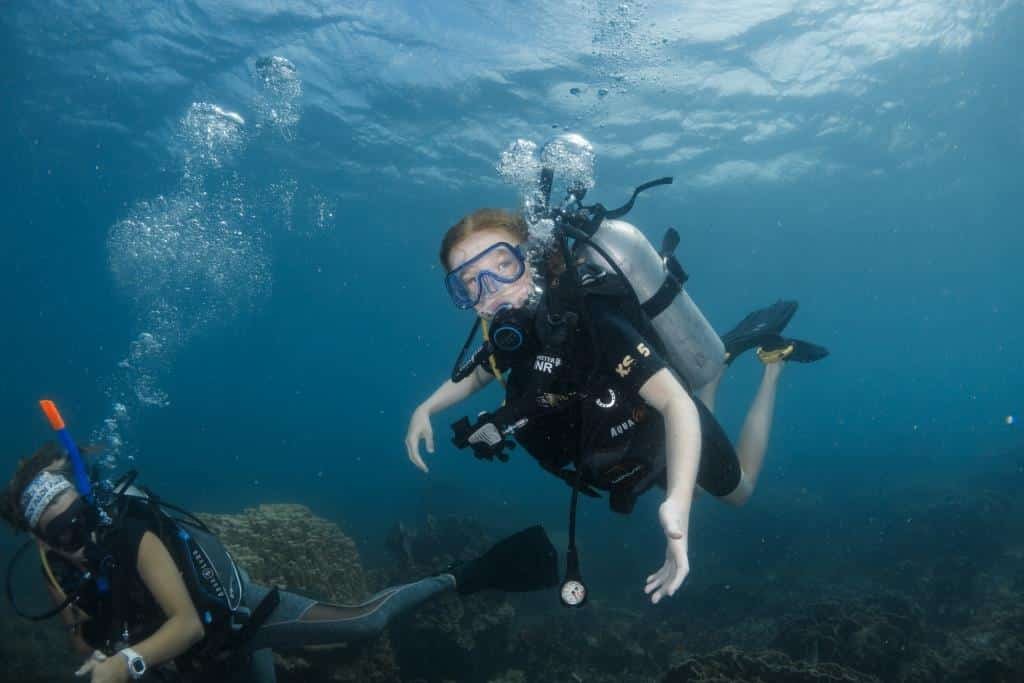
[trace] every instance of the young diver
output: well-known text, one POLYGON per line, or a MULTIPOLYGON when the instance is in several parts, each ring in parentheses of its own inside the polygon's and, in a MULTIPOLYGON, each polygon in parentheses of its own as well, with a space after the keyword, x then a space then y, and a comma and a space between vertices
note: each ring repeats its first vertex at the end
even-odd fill
MULTIPOLYGON (((200 521, 164 515, 163 504, 120 483, 113 490, 113 504, 98 506, 99 492, 81 480, 80 458, 72 441, 68 451, 51 442, 20 463, 0 502, 1 515, 15 528, 28 531, 35 537, 11 561, 12 568, 24 550, 38 544, 48 588, 58 606, 43 615, 21 615, 37 620, 61 613, 77 649, 91 654, 76 674, 97 683, 119 682, 131 679, 197 681, 275 681, 272 649, 354 641, 377 635, 392 619, 415 608, 433 596, 452 590, 464 595, 486 589, 529 591, 557 585, 557 554, 541 527, 532 527, 501 541, 480 557, 410 584, 389 587, 358 605, 332 605, 252 583, 200 521)), ((9 599, 15 603, 9 568, 7 586, 9 599)))
MULTIPOLYGON (((484 343, 469 362, 462 363, 469 339, 451 377, 412 413, 405 442, 409 459, 421 470, 428 471, 419 451, 422 440, 431 454, 435 447, 430 417, 478 392, 496 376, 505 386, 504 406, 470 424, 466 419, 454 424, 456 446, 473 448, 476 457, 506 460, 512 435, 545 469, 573 486, 568 569, 561 598, 566 605, 580 605, 587 597, 580 578, 574 540, 576 494, 598 496, 597 490, 608 491, 613 510, 630 513, 637 496, 656 484, 667 491, 658 515, 668 544, 664 566, 646 578, 645 590, 654 604, 677 591, 689 571, 687 548, 689 514, 695 485, 732 505, 743 505, 755 490, 769 436, 778 380, 785 361, 813 362, 827 355, 825 348, 780 336, 798 306, 785 300, 753 313, 719 339, 681 287, 687 276, 670 255, 678 239, 672 230, 660 255, 633 226, 610 218, 624 215, 633 201, 621 209, 589 217, 589 234, 604 239, 604 249, 578 229, 572 250, 565 242, 530 252, 539 257, 527 259, 528 225, 522 216, 501 210, 481 209, 463 218, 445 233, 439 252, 448 291, 457 308, 474 309, 483 327, 484 343), (764 365, 764 374, 745 421, 735 450, 711 412, 724 368, 744 351, 754 348, 764 365), (655 262, 658 278, 642 299, 634 281, 631 290, 622 284, 645 256, 635 247, 641 240, 655 262), (621 267, 608 268, 617 242, 621 267), (680 338, 671 349, 663 342, 675 335, 680 338)), ((666 179, 640 187, 636 192, 672 180, 666 179)))

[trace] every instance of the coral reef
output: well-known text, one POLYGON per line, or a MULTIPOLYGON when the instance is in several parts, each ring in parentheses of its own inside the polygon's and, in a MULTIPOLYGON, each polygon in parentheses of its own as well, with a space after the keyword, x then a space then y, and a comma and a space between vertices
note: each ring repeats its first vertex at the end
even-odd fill
POLYGON ((286 590, 299 590, 330 602, 343 602, 361 599, 367 595, 366 580, 355 543, 337 525, 316 516, 306 506, 290 504, 259 505, 236 515, 198 515, 220 538, 240 566, 246 570, 254 581, 267 585, 275 585, 286 590))
POLYGON ((919 659, 924 651, 923 638, 923 616, 919 608, 907 599, 896 596, 863 602, 824 603, 812 606, 803 613, 783 618, 779 626, 779 632, 772 647, 782 651, 791 657, 815 663, 821 661, 834 663, 887 680, 904 680, 906 663, 919 659))
POLYGON ((730 646, 709 654, 692 657, 671 671, 662 679, 664 683, 734 683, 738 681, 746 681, 760 683, 868 683, 879 682, 878 678, 847 669, 835 664, 816 664, 794 661, 781 652, 774 651, 746 652, 730 646))
POLYGON ((542 683, 583 680, 599 683, 638 683, 655 680, 669 668, 669 654, 680 646, 671 633, 661 634, 652 622, 642 619, 641 615, 625 610, 608 608, 599 602, 591 603, 584 611, 566 611, 555 607, 552 599, 542 617, 529 619, 517 625, 510 648, 512 667, 528 672, 528 679, 542 683))
MULTIPOLYGON (((458 680, 484 680, 500 671, 501 663, 508 659, 507 649, 516 612, 509 600, 500 594, 486 592, 463 597, 452 594, 440 596, 423 608, 393 624, 390 628, 398 662, 404 674, 425 681, 458 680)), ((437 572, 455 562, 468 560, 484 552, 491 544, 492 538, 473 520, 455 516, 435 517, 429 515, 418 530, 412 532, 399 525, 389 536, 388 545, 396 560, 394 568, 380 575, 381 585, 412 580, 437 572)))

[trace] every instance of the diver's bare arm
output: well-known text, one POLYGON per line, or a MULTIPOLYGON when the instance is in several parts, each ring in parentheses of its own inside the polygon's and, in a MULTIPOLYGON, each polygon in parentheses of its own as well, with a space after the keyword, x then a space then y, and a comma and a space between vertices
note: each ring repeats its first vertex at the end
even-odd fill
POLYGON ((692 502, 700 458, 701 434, 699 415, 692 399, 668 368, 659 371, 644 383, 639 393, 644 400, 663 415, 666 434, 667 488, 667 501, 672 501, 684 517, 680 520, 684 534, 688 524, 689 510, 692 502))
POLYGON ((162 542, 152 533, 146 531, 140 544, 137 563, 140 577, 168 619, 152 636, 132 646, 145 660, 149 666, 155 666, 181 655, 204 637, 204 628, 176 565, 162 542))
POLYGON ((421 404, 420 409, 426 411, 429 415, 433 415, 463 401, 490 383, 493 379, 493 375, 481 366, 476 368, 473 373, 458 383, 447 380, 427 399, 421 404))
POLYGON ((425 440, 427 452, 434 453, 433 430, 430 421, 431 416, 464 400, 488 384, 492 376, 479 367, 467 377, 457 383, 447 380, 413 412, 408 427, 405 442, 408 459, 425 474, 429 470, 420 452, 420 442, 425 440))

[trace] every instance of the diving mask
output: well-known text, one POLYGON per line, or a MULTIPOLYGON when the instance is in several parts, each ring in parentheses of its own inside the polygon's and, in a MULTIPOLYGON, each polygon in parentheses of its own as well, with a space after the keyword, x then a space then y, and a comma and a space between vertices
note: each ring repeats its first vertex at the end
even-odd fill
POLYGON ((477 305, 486 293, 492 296, 498 293, 507 285, 517 281, 524 275, 526 267, 525 258, 521 247, 512 245, 506 242, 498 242, 455 268, 446 275, 445 284, 453 303, 460 309, 470 309, 477 305))
POLYGON ((94 525, 94 509, 82 498, 77 498, 67 509, 50 521, 39 534, 50 546, 69 553, 73 553, 84 546, 87 542, 94 525))

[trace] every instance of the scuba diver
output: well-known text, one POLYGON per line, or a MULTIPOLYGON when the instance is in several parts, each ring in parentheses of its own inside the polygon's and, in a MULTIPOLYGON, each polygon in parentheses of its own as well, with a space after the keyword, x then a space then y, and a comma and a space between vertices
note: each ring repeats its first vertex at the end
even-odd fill
POLYGON ((0 513, 9 524, 33 536, 12 558, 7 575, 7 595, 18 614, 35 621, 61 614, 77 650, 91 654, 75 675, 104 683, 137 679, 175 681, 275 681, 272 649, 357 641, 375 636, 395 617, 414 609, 435 595, 451 591, 465 595, 488 589, 520 592, 552 587, 558 582, 557 553, 540 526, 535 526, 500 541, 483 555, 412 583, 389 587, 357 605, 333 605, 253 583, 208 528, 194 516, 133 485, 134 472, 115 483, 93 481, 87 474, 82 457, 52 402, 42 402, 62 444, 48 443, 30 457, 22 460, 0 500, 0 513), (38 615, 19 609, 12 584, 13 567, 31 547, 37 547, 47 587, 57 606, 38 615))
POLYGON ((443 237, 440 252, 447 290, 456 308, 475 311, 477 318, 450 377, 413 411, 405 440, 408 458, 426 473, 420 443, 432 454, 435 447, 430 417, 468 398, 496 379, 504 386, 505 400, 499 409, 452 424, 455 446, 470 449, 481 459, 506 461, 517 441, 543 468, 572 486, 566 575, 560 595, 565 606, 581 606, 586 599, 575 541, 575 511, 579 493, 596 498, 604 490, 614 511, 628 515, 638 496, 656 485, 667 491, 658 516, 667 540, 665 564, 646 579, 645 590, 654 604, 677 591, 688 573, 688 522, 695 486, 736 507, 745 503, 754 492, 768 443, 779 376, 786 362, 814 362, 829 354, 823 347, 782 335, 798 306, 795 301, 781 301, 749 315, 719 338, 683 288, 687 275, 673 254, 680 238, 672 228, 658 251, 636 227, 622 220, 642 190, 672 182, 669 177, 639 186, 627 204, 615 210, 581 204, 585 188, 572 185, 561 207, 549 207, 553 170, 544 167, 539 183, 542 202, 521 214, 482 208, 462 218, 443 237), (745 351, 753 349, 764 365, 763 375, 735 449, 712 413, 724 369, 745 351), (484 341, 467 360, 466 354, 479 326, 484 341), (531 228, 546 228, 546 238, 531 236, 531 228))

